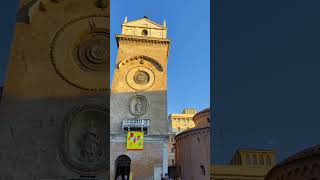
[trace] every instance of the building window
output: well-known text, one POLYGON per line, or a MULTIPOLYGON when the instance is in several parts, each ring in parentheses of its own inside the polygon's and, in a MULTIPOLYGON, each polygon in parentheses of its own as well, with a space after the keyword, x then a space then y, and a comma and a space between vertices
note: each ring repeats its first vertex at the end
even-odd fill
POLYGON ((260 165, 264 165, 264 159, 262 155, 260 155, 259 158, 259 163, 260 165))
POLYGON ((145 28, 143 31, 142 29, 142 34, 143 36, 147 36, 148 34, 148 32, 145 28))
POLYGON ((257 165, 257 156, 255 155, 253 155, 253 165, 257 165))
POLYGON ((201 175, 205 176, 205 172, 206 174, 204 166, 202 164, 200 167, 201 171, 201 175))
POLYGON ((267 156, 266 159, 266 163, 267 165, 271 165, 271 160, 270 156, 267 156))
POLYGON ((174 153, 174 148, 172 147, 171 149, 171 153, 174 153))
POLYGON ((174 165, 174 159, 171 159, 172 165, 174 165))
POLYGON ((249 155, 246 155, 245 157, 245 161, 246 165, 251 165, 251 163, 249 155))

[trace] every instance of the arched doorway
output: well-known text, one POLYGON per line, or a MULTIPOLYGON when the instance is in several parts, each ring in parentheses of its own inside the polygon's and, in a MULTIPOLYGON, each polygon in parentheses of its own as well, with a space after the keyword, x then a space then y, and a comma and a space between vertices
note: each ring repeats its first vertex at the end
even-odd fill
POLYGON ((129 178, 130 170, 131 160, 128 156, 124 155, 120 155, 116 160, 115 163, 115 170, 116 174, 115 179, 117 179, 117 177, 121 175, 123 180, 125 175, 127 175, 129 178))

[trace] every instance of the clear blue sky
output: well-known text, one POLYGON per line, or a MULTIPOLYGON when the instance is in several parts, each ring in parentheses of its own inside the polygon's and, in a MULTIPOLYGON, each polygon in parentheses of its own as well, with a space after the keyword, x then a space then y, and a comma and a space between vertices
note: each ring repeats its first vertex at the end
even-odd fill
POLYGON ((9 56, 10 52, 10 46, 13 38, 15 21, 16 13, 18 9, 18 0, 9 0, 11 1, 2 2, 0 8, 0 60, 0 86, 2 86, 4 81, 4 77, 9 56))
POLYGON ((115 64, 117 50, 115 34, 121 34, 121 25, 127 15, 129 21, 135 20, 147 16, 152 20, 162 25, 164 19, 166 20, 168 29, 168 37, 172 40, 168 65, 168 113, 181 112, 184 107, 193 107, 201 110, 210 106, 210 4, 210 0, 203 0, 199 1, 191 0, 138 0, 111 0, 111 75, 113 76, 113 68, 115 64))

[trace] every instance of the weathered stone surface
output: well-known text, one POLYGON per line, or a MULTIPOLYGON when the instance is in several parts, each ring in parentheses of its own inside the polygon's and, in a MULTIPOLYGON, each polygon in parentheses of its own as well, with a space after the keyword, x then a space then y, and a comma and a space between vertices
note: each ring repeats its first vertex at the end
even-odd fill
MULTIPOLYGON (((109 57, 102 52, 109 52, 109 46, 101 46, 97 40, 90 41, 91 34, 103 32, 102 41, 109 41, 109 8, 103 9, 98 7, 95 1, 89 0, 65 0, 61 1, 41 0, 41 6, 39 0, 30 0, 23 2, 22 0, 16 26, 13 45, 0 108, 1 125, 0 133, 1 137, 0 142, 0 173, 1 179, 28 180, 70 178, 78 178, 82 175, 87 174, 95 175, 99 179, 107 179, 109 175, 107 170, 109 164, 108 160, 103 159, 105 165, 104 169, 93 167, 95 163, 81 162, 75 166, 70 165, 70 157, 75 158, 81 154, 83 147, 90 145, 95 146, 95 139, 90 136, 86 136, 86 130, 92 131, 87 123, 92 119, 96 119, 96 113, 84 113, 86 115, 75 116, 73 122, 70 135, 66 136, 66 125, 70 120, 69 114, 77 107, 87 106, 92 107, 101 106, 105 107, 98 121, 106 121, 98 129, 98 137, 105 136, 99 140, 105 141, 103 148, 108 151, 104 154, 109 154, 109 111, 109 67, 88 70, 82 63, 88 59, 79 60, 79 56, 71 54, 75 52, 81 52, 84 44, 91 56, 85 57, 93 61, 101 61, 109 65, 109 57), (69 154, 62 155, 66 144, 71 143, 73 145, 69 154), (90 140, 82 146, 80 142, 85 136, 90 140)), ((98 108, 88 108, 92 112, 98 108)))
POLYGON ((130 171, 134 179, 145 180, 152 180, 160 178, 160 174, 153 174, 158 171, 160 166, 165 174, 167 171, 167 155, 168 132, 167 111, 167 65, 170 42, 166 37, 167 29, 153 22, 146 18, 128 22, 127 17, 122 28, 122 35, 117 35, 118 51, 111 94, 110 115, 111 121, 110 128, 111 132, 110 175, 110 179, 114 179, 116 175, 116 161, 119 156, 126 155, 131 161, 130 171), (122 124, 124 120, 133 118, 150 119, 150 126, 144 140, 144 149, 139 151, 131 151, 126 149, 126 135, 122 128, 122 124), (141 101, 131 101, 136 97, 141 97, 141 101))

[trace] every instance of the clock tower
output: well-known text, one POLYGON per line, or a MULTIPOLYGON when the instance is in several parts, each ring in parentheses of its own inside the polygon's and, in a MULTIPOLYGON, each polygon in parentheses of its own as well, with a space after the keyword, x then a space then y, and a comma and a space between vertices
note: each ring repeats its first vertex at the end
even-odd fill
POLYGON ((118 51, 111 90, 110 113, 111 122, 110 125, 111 136, 110 143, 110 168, 111 180, 121 175, 132 175, 134 179, 144 180, 160 178, 160 173, 167 173, 168 161, 167 147, 168 137, 167 106, 167 64, 170 45, 170 41, 167 37, 167 29, 165 21, 162 26, 145 17, 134 21, 128 21, 127 16, 122 25, 122 33, 116 36, 118 51), (128 144, 129 139, 135 132, 143 133, 143 142, 141 142, 139 149, 132 150, 128 144))

